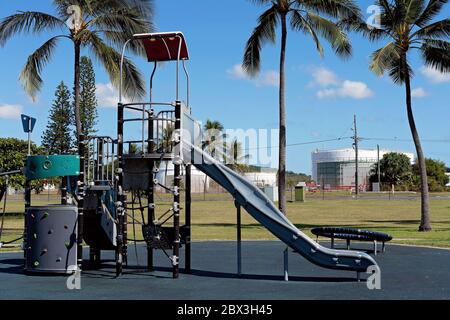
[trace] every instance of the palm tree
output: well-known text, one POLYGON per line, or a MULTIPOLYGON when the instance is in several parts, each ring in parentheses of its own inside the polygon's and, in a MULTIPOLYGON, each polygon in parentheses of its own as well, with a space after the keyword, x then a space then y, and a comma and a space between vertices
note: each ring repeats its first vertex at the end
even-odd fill
POLYGON ((174 125, 167 125, 163 130, 161 140, 159 144, 159 149, 163 151, 164 152, 171 152, 172 150, 172 144, 173 134, 175 130, 175 129, 174 125))
POLYGON ((215 121, 208 119, 203 127, 204 131, 204 140, 202 144, 202 149, 207 150, 212 157, 218 156, 217 152, 218 153, 222 151, 224 145, 224 141, 225 135, 223 132, 224 128, 222 124, 218 121, 215 121))
POLYGON ((387 0, 378 0, 376 3, 381 11, 377 18, 379 25, 374 28, 361 21, 355 21, 352 25, 356 31, 361 31, 371 41, 386 39, 390 42, 374 52, 371 57, 370 68, 374 73, 380 76, 387 72, 394 83, 405 86, 407 116, 416 150, 421 182, 421 221, 419 231, 431 231, 429 209, 429 195, 427 177, 426 163, 414 117, 411 100, 411 79, 414 74, 407 55, 414 50, 418 50, 424 62, 428 66, 436 69, 443 73, 450 72, 450 44, 448 40, 450 36, 450 19, 446 18, 438 21, 431 22, 441 11, 447 0, 406 0, 391 2, 387 0))
POLYGON ((247 154, 243 154, 242 143, 240 142, 236 139, 234 139, 231 143, 226 149, 226 164, 231 168, 238 171, 243 172, 249 166, 244 162, 250 158, 250 157, 251 156, 247 154))
MULTIPOLYGON (((218 121, 215 121, 208 119, 207 120, 203 127, 204 133, 202 145, 202 149, 207 151, 213 158, 218 158, 218 153, 223 150, 224 144, 224 138, 225 136, 223 132, 224 128, 222 124, 218 121)), ((206 200, 206 194, 207 188, 209 184, 207 175, 205 175, 204 184, 204 200, 206 200)))
MULTIPOLYGON (((59 41, 63 38, 71 40, 73 44, 74 54, 74 95, 75 115, 77 139, 82 132, 80 116, 80 57, 82 49, 89 49, 103 65, 114 85, 118 86, 120 78, 119 66, 121 53, 119 51, 124 42, 136 33, 150 32, 153 28, 152 21, 152 0, 54 0, 53 4, 56 10, 56 16, 47 13, 31 11, 19 12, 3 19, 0 23, 0 46, 4 46, 9 39, 15 35, 24 32, 34 34, 52 31, 58 32, 27 58, 26 64, 20 74, 20 80, 26 92, 34 98, 41 88, 43 83, 41 72, 50 60, 59 41)), ((136 97, 141 96, 145 93, 144 82, 136 66, 126 58, 124 64, 124 93, 129 97, 136 97)), ((129 46, 134 54, 144 55, 144 49, 138 42, 129 46)))
POLYGON ((268 42, 275 43, 276 39, 277 27, 281 27, 281 36, 279 94, 279 160, 278 179, 279 201, 279 209, 285 214, 286 198, 285 192, 286 182, 286 130, 285 107, 285 63, 288 28, 288 21, 293 31, 299 31, 312 37, 320 55, 323 55, 323 48, 318 37, 322 37, 329 42, 337 55, 344 57, 351 55, 351 46, 347 37, 340 26, 326 17, 345 19, 351 16, 360 17, 360 10, 353 0, 251 0, 254 4, 271 6, 259 16, 258 24, 247 42, 243 59, 243 68, 250 76, 254 76, 260 71, 260 53, 262 45, 268 42))

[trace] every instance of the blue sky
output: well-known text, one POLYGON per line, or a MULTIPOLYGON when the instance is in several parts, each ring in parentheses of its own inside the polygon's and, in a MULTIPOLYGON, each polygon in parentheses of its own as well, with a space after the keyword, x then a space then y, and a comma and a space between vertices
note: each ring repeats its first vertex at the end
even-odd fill
MULTIPOLYGON (((354 52, 352 59, 342 60, 334 56, 326 45, 325 57, 321 59, 315 50, 312 40, 302 34, 290 33, 288 37, 287 66, 287 143, 291 144, 352 136, 351 128, 354 114, 358 116, 360 136, 370 138, 407 139, 402 141, 376 140, 362 140, 361 148, 376 148, 377 142, 381 148, 414 152, 404 105, 404 89, 395 85, 386 77, 377 77, 368 70, 369 55, 383 43, 370 44, 358 35, 351 35, 354 52)), ((157 0, 155 21, 159 31, 182 30, 188 41, 191 59, 189 68, 192 80, 191 101, 194 116, 203 122, 208 118, 221 121, 226 128, 272 128, 277 129, 278 113, 278 89, 276 83, 279 45, 264 47, 262 55, 262 74, 256 79, 247 79, 239 68, 245 43, 256 23, 257 16, 263 10, 244 0, 211 1, 157 0)), ((50 34, 23 35, 10 40, 0 51, 2 79, 0 89, 0 137, 13 136, 25 138, 17 114, 21 112, 37 117, 38 121, 33 138, 38 142, 45 126, 56 86, 62 80, 72 88, 73 74, 72 48, 69 41, 61 42, 52 60, 43 72, 44 86, 36 101, 32 101, 24 92, 18 80, 19 73, 29 55, 51 36, 50 34)), ((450 76, 438 74, 424 68, 418 54, 413 54, 412 61, 416 71, 412 84, 415 95, 413 102, 416 120, 426 156, 445 161, 450 167, 450 131, 447 124, 450 118, 450 76)), ((98 85, 99 113, 99 133, 115 135, 115 110, 111 104, 117 100, 116 92, 109 85, 109 80, 100 65, 95 64, 98 85)), ((345 140, 287 147, 287 169, 311 173, 310 153, 317 148, 322 149, 351 147, 351 140, 345 140)), ((32 1, 26 0, 0 1, 0 19, 19 10, 36 10, 53 13, 50 0, 32 1)), ((155 89, 157 100, 169 99, 173 90, 171 86, 171 69, 167 66, 158 78, 159 82, 155 89)), ((148 79, 151 65, 136 57, 137 64, 148 79)), ((358 1, 364 11, 373 1, 358 1)), ((446 6, 440 18, 450 16, 450 6, 446 6)))

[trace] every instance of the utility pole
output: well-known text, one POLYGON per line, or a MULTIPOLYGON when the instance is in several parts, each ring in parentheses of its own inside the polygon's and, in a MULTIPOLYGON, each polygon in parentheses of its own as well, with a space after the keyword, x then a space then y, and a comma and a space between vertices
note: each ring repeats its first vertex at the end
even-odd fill
POLYGON ((358 139, 359 141, 357 130, 357 122, 356 115, 354 115, 354 134, 353 138, 354 140, 355 158, 355 186, 356 200, 358 197, 359 193, 359 189, 358 164, 358 139))
POLYGON ((380 149, 378 144, 377 147, 377 171, 378 179, 379 189, 381 192, 381 180, 380 163, 380 149))

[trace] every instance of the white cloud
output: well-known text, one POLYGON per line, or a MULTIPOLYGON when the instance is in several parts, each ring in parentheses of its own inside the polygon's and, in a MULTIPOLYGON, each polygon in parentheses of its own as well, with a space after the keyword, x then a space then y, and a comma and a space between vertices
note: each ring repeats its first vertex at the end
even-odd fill
POLYGON ((423 75, 430 81, 433 83, 439 83, 450 82, 450 73, 442 73, 438 70, 434 68, 430 67, 422 66, 420 70, 423 75))
POLYGON ((21 113, 22 115, 23 107, 19 105, 4 104, 0 104, 0 118, 5 119, 15 119, 20 118, 21 113))
POLYGON ((338 84, 339 80, 336 74, 329 70, 325 68, 321 67, 322 68, 314 68, 312 72, 313 82, 311 83, 312 85, 317 84, 317 85, 325 87, 330 85, 334 85, 338 84))
POLYGON ((373 91, 368 86, 366 83, 359 81, 345 80, 341 79, 332 71, 323 67, 313 67, 308 69, 313 79, 308 85, 308 87, 322 87, 316 92, 316 96, 320 99, 329 98, 343 98, 364 99, 374 95, 373 91))
POLYGON ((341 85, 331 88, 327 88, 319 90, 316 94, 317 97, 321 99, 324 98, 347 97, 355 99, 364 99, 373 96, 373 91, 365 83, 356 81, 344 80, 341 85))
POLYGON ((429 94, 421 87, 417 87, 419 88, 414 88, 411 92, 412 97, 419 98, 421 98, 426 96, 429 94))
POLYGON ((226 72, 234 79, 242 80, 245 79, 250 79, 250 78, 243 69, 241 64, 237 64, 232 67, 232 68, 227 70, 226 72))
MULTIPOLYGON (((96 92, 98 104, 99 107, 104 108, 113 108, 117 107, 119 97, 118 90, 110 83, 97 83, 96 86, 96 92)), ((124 104, 130 102, 128 101, 124 98, 123 99, 124 104)))
POLYGON ((229 76, 234 79, 239 80, 245 80, 253 82, 257 87, 271 86, 276 87, 279 85, 279 72, 274 70, 269 70, 261 71, 257 78, 251 78, 243 69, 241 64, 236 64, 231 68, 226 71, 229 76))
POLYGON ((260 77, 256 80, 256 85, 259 86, 270 86, 277 87, 279 84, 280 79, 279 72, 278 72, 274 70, 269 70, 261 73, 260 77))
POLYGON ((357 99, 362 99, 367 98, 373 96, 373 93, 371 89, 364 82, 345 80, 342 86, 339 90, 341 96, 345 97, 349 97, 357 99))

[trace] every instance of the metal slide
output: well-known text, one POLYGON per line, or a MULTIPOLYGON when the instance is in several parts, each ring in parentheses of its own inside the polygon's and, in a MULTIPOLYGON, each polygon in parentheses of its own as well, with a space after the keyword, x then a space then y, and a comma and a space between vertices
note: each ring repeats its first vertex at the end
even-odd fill
POLYGON ((217 161, 197 147, 183 140, 183 152, 184 160, 191 163, 226 189, 245 210, 273 234, 295 251, 311 262, 325 268, 365 272, 370 265, 377 265, 374 259, 366 253, 354 251, 330 249, 322 246, 314 241, 294 226, 265 195, 262 191, 245 178, 217 161))

